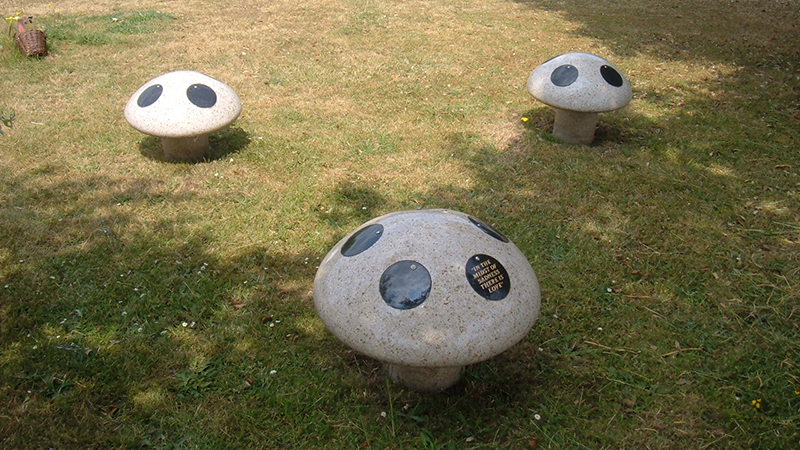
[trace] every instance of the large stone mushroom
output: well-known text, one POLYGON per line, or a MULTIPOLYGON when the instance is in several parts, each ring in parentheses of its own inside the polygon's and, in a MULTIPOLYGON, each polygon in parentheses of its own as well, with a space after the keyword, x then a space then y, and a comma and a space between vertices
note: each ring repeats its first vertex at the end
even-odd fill
POLYGON ((387 363, 390 377, 414 390, 434 393, 445 389, 458 382, 464 366, 483 361, 504 351, 522 339, 537 319, 540 307, 540 290, 534 271, 522 252, 501 233, 483 222, 465 214, 447 210, 418 210, 392 213, 371 220, 336 244, 322 261, 314 281, 313 297, 318 314, 328 329, 341 341, 361 353, 387 363))
POLYGON ((564 142, 589 145, 593 141, 599 113, 615 110, 623 107, 630 102, 632 95, 631 85, 621 71, 604 58, 588 53, 568 53, 553 58, 538 66, 530 75, 527 82, 527 89, 534 98, 554 108, 556 112, 553 134, 564 142))
POLYGON ((126 105, 124 112, 126 119, 132 127, 143 133, 161 138, 165 159, 178 162, 189 162, 201 160, 209 149, 209 134, 224 128, 234 122, 241 112, 242 105, 238 97, 231 88, 216 79, 195 71, 176 71, 161 75, 147 82, 135 92, 126 105))

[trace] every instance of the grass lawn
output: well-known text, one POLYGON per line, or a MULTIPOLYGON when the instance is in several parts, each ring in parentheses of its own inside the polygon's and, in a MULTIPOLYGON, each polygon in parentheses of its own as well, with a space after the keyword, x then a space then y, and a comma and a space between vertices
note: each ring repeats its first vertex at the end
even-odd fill
POLYGON ((447 2, 424 0, 188 0, 0 1, 4 18, 22 11, 48 34, 50 55, 26 60, 3 31, 0 41, 0 148, 0 448, 11 449, 800 449, 800 3, 796 0, 454 0, 447 2), (491 360, 469 367, 460 384, 440 395, 423 395, 389 382, 382 364, 355 353, 334 338, 315 315, 311 289, 317 265, 334 243, 369 219, 394 210, 444 207, 471 214, 503 231, 529 259, 543 288, 541 317, 521 343, 491 360), (130 96, 146 81, 170 70, 195 69, 230 85, 243 101, 243 113, 230 129, 212 135, 212 157, 199 164, 163 162, 158 141, 129 127, 121 113, 130 96), (610 60, 630 78, 635 98, 625 109, 602 114, 593 146, 565 145, 551 137, 554 111, 526 94, 527 74, 548 58, 571 51, 593 52, 610 60))

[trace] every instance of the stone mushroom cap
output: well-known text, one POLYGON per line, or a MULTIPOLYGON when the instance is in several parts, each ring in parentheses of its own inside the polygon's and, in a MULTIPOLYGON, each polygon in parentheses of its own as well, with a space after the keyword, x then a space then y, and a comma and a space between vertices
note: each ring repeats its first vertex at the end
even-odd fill
POLYGON ((619 69, 605 59, 589 53, 567 53, 548 60, 536 68, 529 77, 527 83, 528 91, 533 97, 550 106, 570 111, 585 112, 606 112, 621 108, 630 102, 632 95, 631 85, 619 69))
POLYGON ((178 138, 202 135, 217 131, 231 124, 239 116, 242 106, 238 97, 231 88, 216 79, 195 71, 176 71, 161 75, 147 82, 135 92, 128 102, 124 111, 125 117, 132 127, 143 133, 157 137, 178 138))
POLYGON ((497 230, 468 215, 448 210, 417 210, 392 213, 373 219, 340 241, 324 258, 315 277, 313 295, 318 314, 329 330, 343 342, 357 351, 387 363, 415 367, 441 367, 473 364, 499 354, 522 339, 538 318, 540 303, 539 285, 533 270, 521 251, 497 230))

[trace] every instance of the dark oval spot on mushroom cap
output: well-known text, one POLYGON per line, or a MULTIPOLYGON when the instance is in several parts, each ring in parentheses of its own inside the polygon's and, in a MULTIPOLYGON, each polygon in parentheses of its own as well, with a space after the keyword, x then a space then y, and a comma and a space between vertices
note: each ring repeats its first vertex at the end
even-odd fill
POLYGON ((382 235, 384 228, 381 224, 373 224, 363 228, 352 235, 343 245, 341 249, 341 254, 347 257, 351 257, 361 253, 369 248, 379 240, 382 235))
POLYGON ((607 65, 601 65, 600 72, 604 80, 611 85, 617 87, 621 87, 623 84, 623 79, 620 73, 612 67, 607 65))
POLYGON ((415 308, 424 302, 429 294, 432 286, 430 274, 426 268, 416 261, 404 260, 394 264, 385 270, 380 280, 379 290, 382 297, 387 304, 394 308, 404 310, 415 308))
POLYGON ((570 85, 576 81, 578 77, 579 73, 577 68, 568 64, 560 66, 553 70, 551 77, 551 82, 557 86, 561 87, 565 87, 570 85))
POLYGON ((159 84, 155 84, 146 88, 139 96, 137 100, 137 105, 144 108, 151 105, 157 101, 160 97, 163 91, 163 86, 159 84))
POLYGON ((468 219, 477 227, 482 231, 496 239, 506 243, 510 240, 506 237, 499 231, 493 227, 471 216, 468 216, 468 219))
POLYGON ((479 254, 471 257, 466 264, 465 271, 468 282, 475 292, 488 300, 497 301, 504 299, 510 291, 510 277, 507 271, 500 262, 490 256, 483 254, 479 254))
POLYGON ((217 100, 217 96, 213 89, 203 84, 192 84, 187 90, 187 98, 195 105, 201 108, 208 108, 214 106, 217 100))

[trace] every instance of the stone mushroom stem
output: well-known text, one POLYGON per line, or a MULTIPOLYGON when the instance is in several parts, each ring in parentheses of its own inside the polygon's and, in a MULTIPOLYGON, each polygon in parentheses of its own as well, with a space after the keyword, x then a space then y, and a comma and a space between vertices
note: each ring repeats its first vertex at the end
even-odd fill
POLYGON ((589 145, 594 139, 595 131, 598 120, 598 113, 592 112, 580 112, 555 108, 556 112, 553 134, 559 139, 568 143, 589 145))
POLYGON ((428 367, 415 367, 392 364, 388 364, 388 371, 391 378, 396 382, 398 382, 415 391, 433 393, 440 392, 454 385, 458 382, 463 371, 463 366, 430 368, 428 367))
POLYGON ((208 133, 196 136, 182 137, 175 138, 163 137, 161 139, 165 159, 169 161, 178 162, 194 162, 202 159, 210 147, 208 133))

